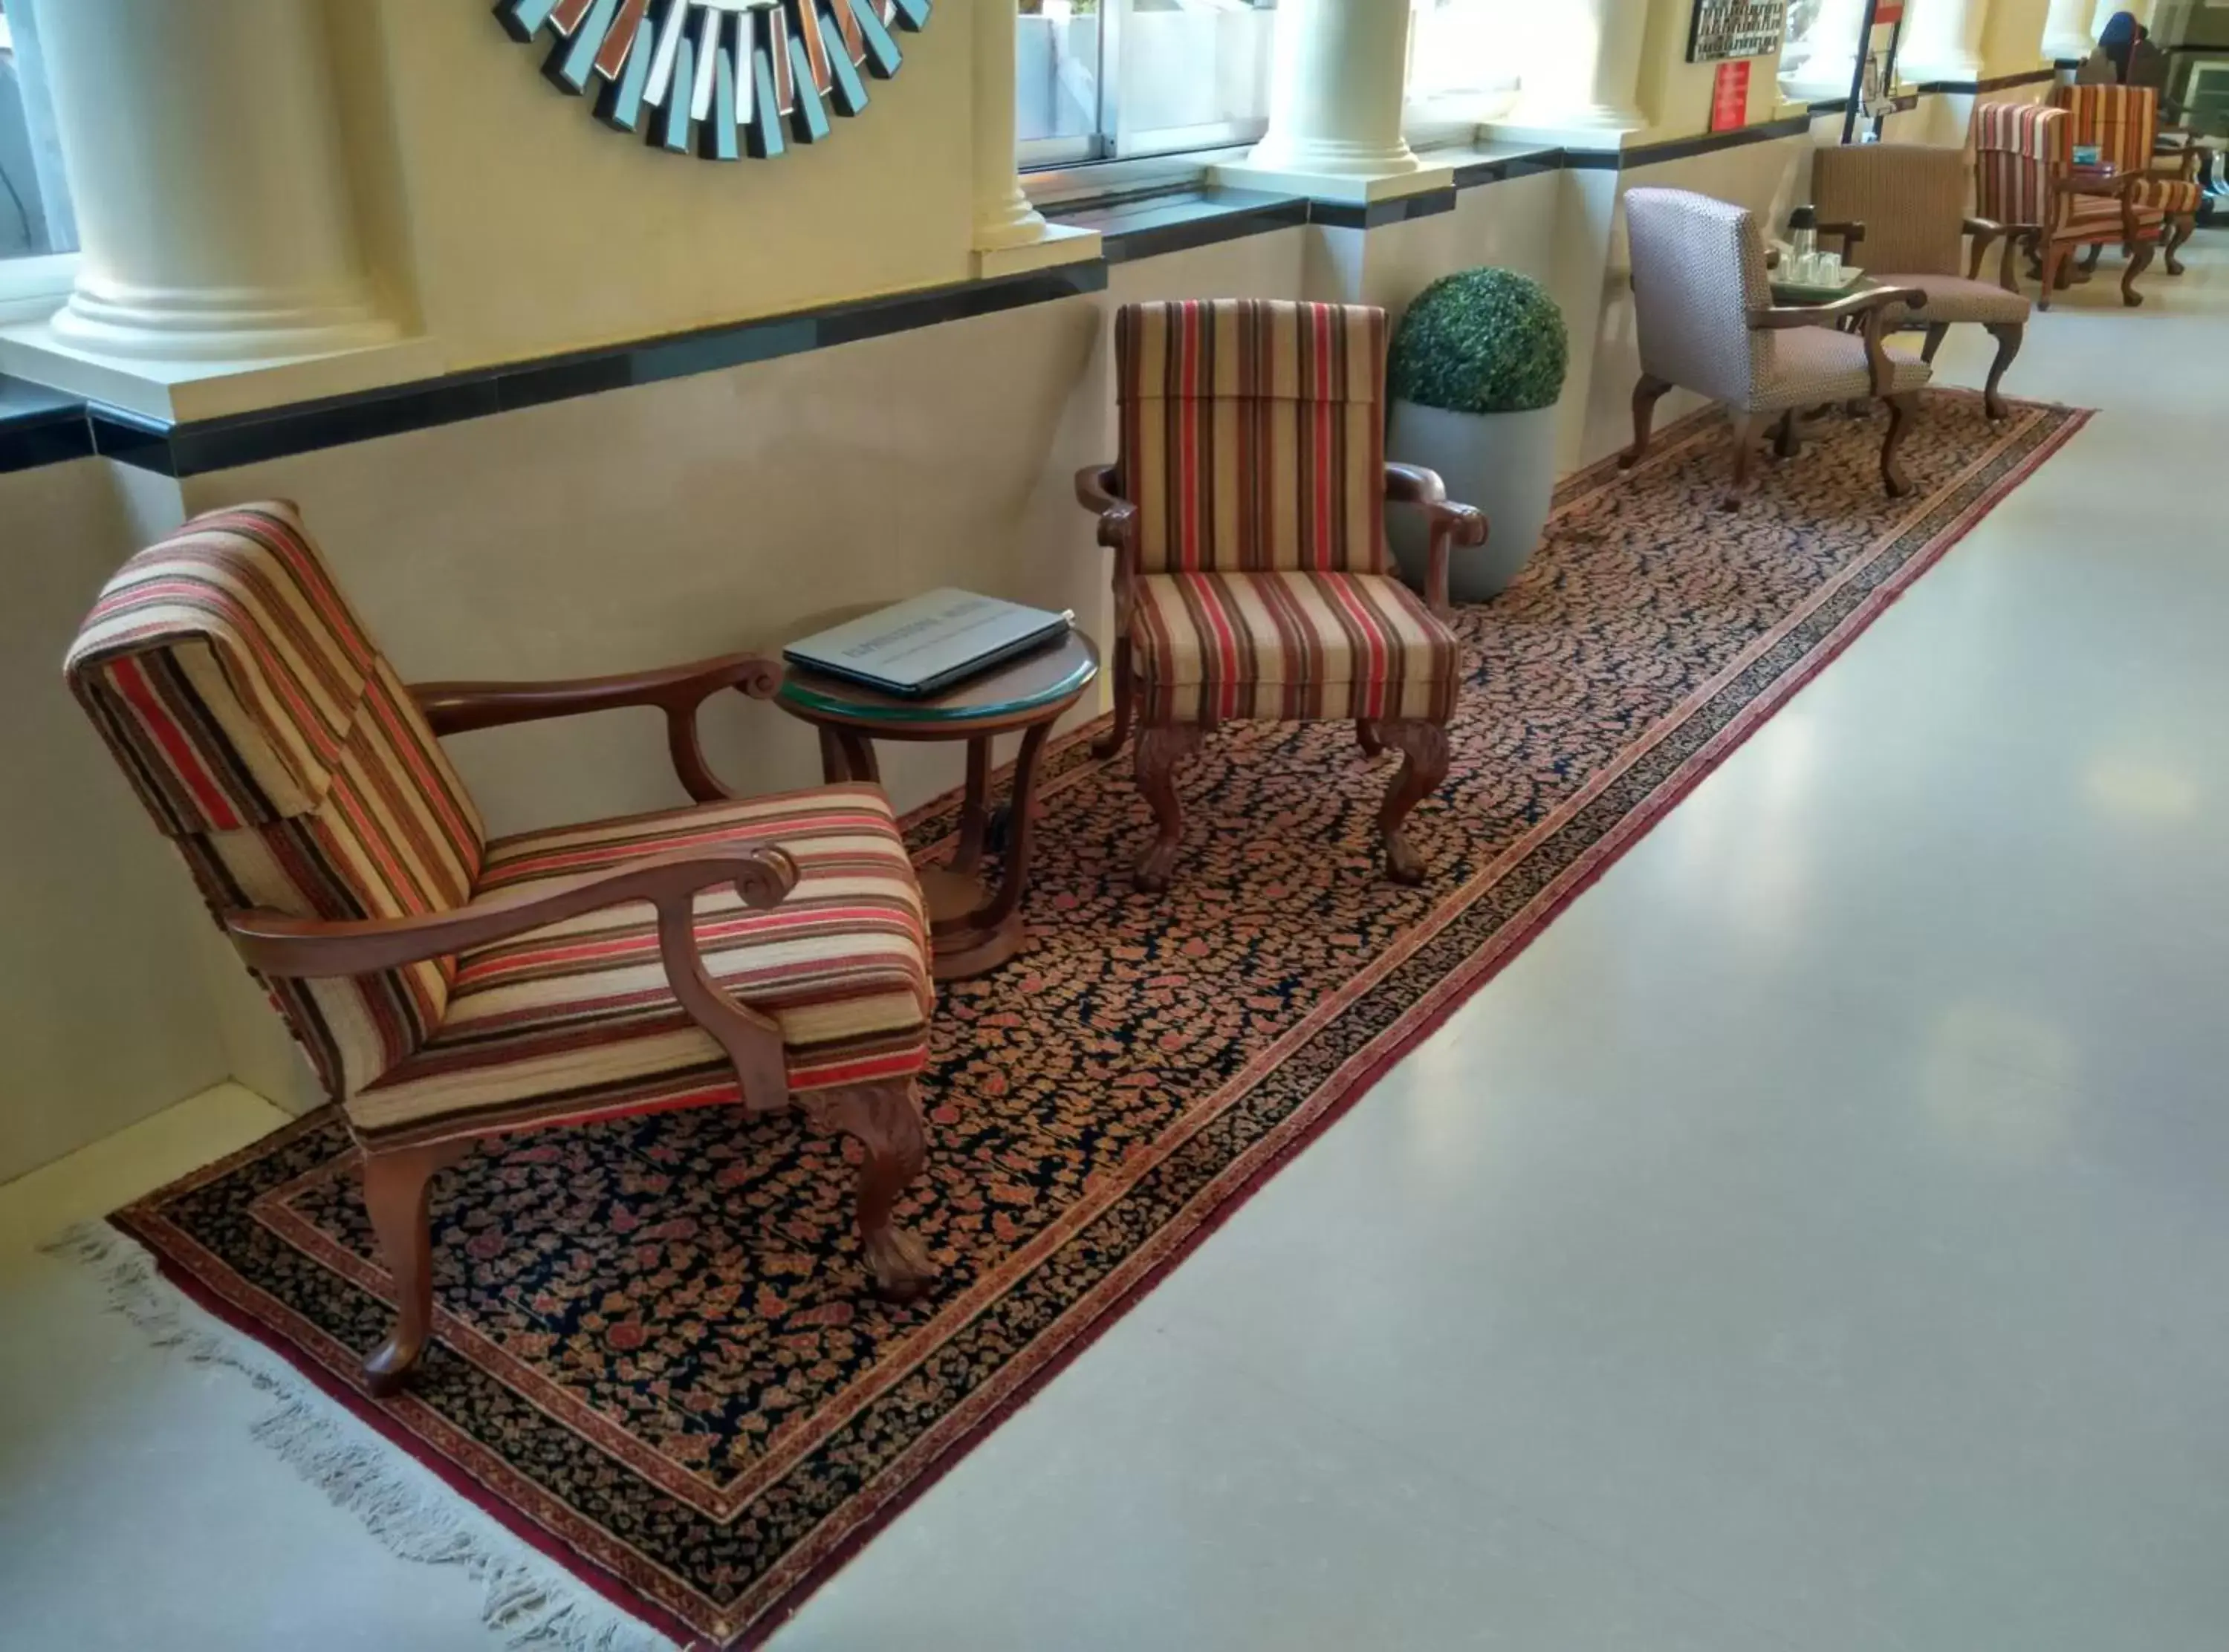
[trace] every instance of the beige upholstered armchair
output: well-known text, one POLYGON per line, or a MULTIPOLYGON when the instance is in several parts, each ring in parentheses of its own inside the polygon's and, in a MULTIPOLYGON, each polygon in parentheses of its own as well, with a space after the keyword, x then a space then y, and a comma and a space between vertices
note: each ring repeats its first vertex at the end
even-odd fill
POLYGON ((106 587, 67 657, 67 681, 160 829, 178 847, 214 916, 270 996, 362 1146, 366 1208, 392 1277, 397 1322, 363 1371, 375 1394, 400 1386, 434 1332, 427 1182, 481 1137, 649 1111, 737 1103, 753 1112, 797 1104, 819 1124, 858 1137, 865 1149, 857 1203, 864 1263, 878 1288, 897 1297, 918 1293, 935 1277, 927 1251, 892 1220, 893 1205, 925 1162, 914 1077, 924 1064, 932 1001, 922 896, 886 798, 872 785, 832 786, 744 800, 729 797, 705 768, 695 732, 697 708, 720 692, 772 695, 779 675, 770 662, 744 655, 636 676, 543 683, 402 686, 328 575, 292 506, 273 503, 204 515, 128 561, 106 587), (690 806, 490 840, 437 735, 620 707, 658 708, 690 806))
MULTIPOLYGON (((2016 254, 2032 236, 1964 213, 1970 182, 1965 155, 1960 149, 1886 144, 1821 149, 1815 158, 1814 195, 1821 234, 1840 234, 1846 261, 1861 265, 1882 285, 1915 289, 1926 293, 1924 360, 1930 363, 1951 325, 1964 323, 1982 325, 1999 343, 1984 391, 1988 418, 2005 417, 1999 385, 2021 344, 2031 306, 2017 289, 2016 254), (1979 279, 1991 242, 2001 242, 1995 282, 1979 279), (1970 260, 1962 271, 1962 238, 1972 236, 1970 260)), ((1892 326, 1905 318, 1902 311, 1890 311, 1885 320, 1892 326)))
POLYGON ((1765 249, 1753 215, 1744 208, 1685 190, 1636 187, 1625 195, 1641 370, 1633 397, 1634 442, 1620 462, 1627 468, 1641 461, 1650 444, 1655 402, 1674 387, 1697 392, 1726 405, 1736 440, 1732 487, 1721 503, 1736 509, 1749 477, 1754 443, 1764 423, 1778 417, 1780 452, 1793 453, 1801 410, 1872 396, 1885 401, 1891 416, 1879 461, 1884 484, 1892 497, 1909 491, 1896 459, 1931 370, 1922 362, 1890 355, 1883 340, 1889 311, 1924 307, 1925 294, 1905 287, 1877 287, 1819 306, 1776 306, 1771 300, 1765 249))
POLYGON ((1134 767, 1158 829, 1134 874, 1141 890, 1165 890, 1179 847, 1183 822, 1173 770, 1205 733, 1231 720, 1351 720, 1367 753, 1391 746, 1404 755, 1379 815, 1389 874, 1403 883, 1422 880, 1424 865, 1401 830, 1407 814, 1445 778, 1449 759, 1446 729, 1461 686, 1460 644, 1445 619, 1451 546, 1483 543, 1487 525, 1474 508, 1448 502, 1437 475, 1384 459, 1385 315, 1375 308, 1254 300, 1133 304, 1118 312, 1115 332, 1120 426, 1119 462, 1078 473, 1077 498, 1099 516, 1099 542, 1114 550, 1114 725, 1095 750, 1111 757, 1138 720, 1134 767), (1383 514, 1388 499, 1420 508, 1431 523, 1425 601, 1391 575, 1383 514))

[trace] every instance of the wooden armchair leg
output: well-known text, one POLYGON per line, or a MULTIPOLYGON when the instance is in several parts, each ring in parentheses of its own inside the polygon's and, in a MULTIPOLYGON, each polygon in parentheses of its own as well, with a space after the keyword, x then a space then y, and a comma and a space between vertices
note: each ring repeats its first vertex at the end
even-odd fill
POLYGON ((466 1140, 378 1150, 366 1149, 363 1156, 363 1195, 367 1213, 393 1282, 396 1309, 395 1324, 388 1339, 362 1363, 364 1386, 376 1397, 386 1397, 402 1388, 430 1337, 433 1299, 429 1198, 430 1179, 437 1170, 464 1157, 472 1146, 466 1140))
POLYGON ((2054 294, 2060 288, 2059 274, 2064 265, 2072 255, 2072 249, 2063 246, 2048 246, 2043 252, 2040 264, 2040 295, 2037 301, 2037 310, 2046 312, 2051 309, 2054 294))
POLYGON ((1631 469, 1647 455, 1653 436, 1653 419, 1655 404, 1672 387, 1669 382, 1644 374, 1637 382, 1632 396, 1633 444, 1619 458, 1620 469, 1631 469))
POLYGON ((1102 759, 1114 757, 1129 734, 1134 710, 1134 666, 1131 641, 1126 634, 1114 640, 1113 653, 1113 677, 1114 720, 1110 727, 1093 741, 1090 748, 1093 757, 1102 759))
POLYGON ((1135 771, 1138 786, 1152 809, 1157 827, 1155 838, 1138 863, 1133 878, 1136 887, 1144 893, 1157 893, 1166 890, 1180 845, 1184 817, 1174 778, 1178 763, 1199 746, 1203 731, 1196 726, 1162 726, 1141 729, 1136 738, 1135 771))
POLYGON ((1792 407, 1785 412, 1775 426, 1772 451, 1776 458, 1783 460, 1791 459, 1800 455, 1802 445, 1799 410, 1792 407))
POLYGON ((1384 742, 1374 722, 1367 719, 1359 719, 1356 724, 1358 743, 1365 757, 1375 759, 1384 750, 1384 742))
POLYGON ((1989 420, 2001 421, 2007 415, 2000 392, 2000 386, 2007 368, 2020 349, 2024 336, 2024 323, 1989 323, 1986 330, 1998 341, 1998 351, 1988 373, 1985 387, 1985 413, 1989 420))
POLYGON ((1761 415, 1750 413, 1737 413, 1730 415, 1734 445, 1732 480, 1730 490, 1721 500, 1721 509, 1729 511, 1738 509, 1749 483, 1757 426, 1761 415))
POLYGON ((1946 323, 1933 323, 1927 325, 1920 359, 1931 366, 1941 346, 1950 331, 1950 324, 1946 323))
POLYGON ((2121 286, 2123 304, 2129 307, 2138 307, 2143 303, 2142 296, 2135 291, 2135 281, 2149 266, 2155 255, 2155 243, 2146 240, 2137 243, 2124 268, 2121 286))
MULTIPOLYGON (((2104 248, 2104 244, 2100 242, 2090 245, 2079 264, 2079 269, 2084 276, 2094 274, 2099 264, 2104 248)), ((2062 278, 2061 285, 2068 285, 2067 280, 2062 278)))
POLYGON ((1404 760, 1391 782, 1381 808, 1379 824, 1389 878, 1405 886, 1421 883, 1425 877, 1425 866, 1401 829, 1414 807, 1443 782, 1449 766, 1449 746, 1446 728, 1439 723, 1404 720, 1381 721, 1378 726, 1384 742, 1403 752, 1404 760))
POLYGON ((2195 232, 2195 215, 2180 215, 2168 220, 2163 232, 2162 257, 2167 273, 2178 277, 2184 273, 2186 266, 2179 260, 2177 254, 2195 232))
POLYGON ((1916 392, 1886 397, 1889 412, 1889 425, 1881 451, 1880 470, 1885 490, 1891 497, 1900 498, 1911 492, 1911 486, 1898 462, 1898 452, 1917 413, 1918 399, 1916 392))
POLYGON ((922 1239, 892 1220, 896 1199, 919 1175, 926 1162, 926 1143, 915 1085, 909 1080, 803 1092, 796 1099, 817 1126, 854 1137, 864 1149, 858 1188, 857 1215, 864 1259, 877 1293, 894 1302, 910 1301, 935 1284, 939 1272, 922 1239))

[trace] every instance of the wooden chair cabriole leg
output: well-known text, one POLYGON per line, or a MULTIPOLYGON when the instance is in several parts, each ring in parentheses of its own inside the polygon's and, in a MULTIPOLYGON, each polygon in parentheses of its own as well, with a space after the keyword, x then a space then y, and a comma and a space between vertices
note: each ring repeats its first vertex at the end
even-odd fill
POLYGON ((1988 324, 1987 331, 1998 341, 1998 352, 1988 373, 1985 387, 1985 413, 1991 421, 2000 421, 2006 418, 2007 412, 2000 393, 2000 386, 2007 368, 2020 349, 2024 337, 2024 324, 2017 323, 1988 324))
POLYGON ((1785 460, 1797 457, 1801 451, 1800 414, 1797 409, 1791 407, 1785 412, 1775 426, 1772 451, 1776 458, 1785 460))
POLYGON ((1932 364, 1941 346, 1950 331, 1950 324, 1946 323, 1931 323, 1926 326, 1921 355, 1923 362, 1932 364))
POLYGON ((2100 242, 2090 245, 2079 263, 2079 269, 2084 275, 2093 275, 2097 267, 2104 250, 2104 244, 2100 242))
POLYGON ((1729 511, 1738 509, 1749 483, 1757 429, 1761 414, 1744 412, 1730 414, 1734 445, 1732 480, 1730 490, 1721 501, 1721 509, 1729 511))
POLYGON ((1366 757, 1374 759, 1382 753, 1385 746, 1374 722, 1367 719, 1359 719, 1355 726, 1359 746, 1366 757))
POLYGON ((2046 312, 2051 309, 2054 295, 2061 287, 2061 273, 2072 254, 2072 248, 2060 244, 2046 247, 2040 257, 2040 287, 2037 308, 2046 312))
POLYGON ((1381 720, 1377 726, 1385 743, 1404 753, 1404 762, 1390 784, 1380 811, 1379 824, 1389 878, 1407 886, 1423 882, 1426 867, 1401 829, 1412 809, 1444 780, 1450 763, 1449 741, 1443 724, 1414 720, 1381 720))
POLYGON ((1880 470, 1885 489, 1891 497, 1904 497, 1911 490, 1898 463, 1898 452, 1917 413, 1918 399, 1916 392, 1886 397, 1890 419, 1880 456, 1880 470))
POLYGON ((935 1282, 939 1272, 920 1238, 894 1223, 893 1212, 899 1195, 919 1176, 926 1162, 926 1142, 915 1082, 908 1079, 884 1084, 806 1092, 795 1098, 816 1126, 851 1136, 860 1143, 864 1154, 858 1187, 858 1222, 864 1261, 877 1293, 901 1303, 917 1297, 935 1282))
POLYGON ((1113 676, 1114 723, 1092 743, 1090 749, 1093 756, 1102 759, 1114 756, 1129 735, 1134 712, 1134 667, 1131 642, 1127 635, 1118 637, 1114 644, 1113 676))
POLYGON ((2139 276, 2149 267, 2155 255, 2157 243, 2143 240, 2136 244, 2124 270, 2121 283, 2121 291, 2124 305, 2136 308, 2143 303, 2142 296, 2136 291, 2135 284, 2139 276))
POLYGON ((436 1171, 465 1157, 472 1149, 468 1139, 382 1149, 364 1149, 362 1167, 365 1207, 393 1283, 396 1309, 395 1323, 388 1339, 363 1361, 360 1371, 367 1390, 376 1398, 393 1394, 403 1386, 431 1337, 433 1303, 429 1209, 431 1177, 436 1171))
POLYGON ((1630 469, 1647 455, 1653 436, 1653 416, 1656 403, 1672 387, 1669 382, 1644 374, 1637 382, 1632 395, 1633 444, 1619 458, 1620 469, 1630 469))
POLYGON ((1139 787, 1153 812, 1157 829, 1155 840, 1138 861, 1134 878, 1136 888, 1155 894, 1166 890, 1180 846, 1183 821, 1181 805, 1174 780, 1178 762, 1200 746, 1203 731, 1196 726, 1155 726, 1140 729, 1136 737, 1135 773, 1139 787))
POLYGON ((2185 267, 2176 255, 2195 232, 2195 214, 2185 214, 2168 220, 2162 244, 2162 256, 2167 272, 2171 276, 2181 276, 2185 272, 2185 267))

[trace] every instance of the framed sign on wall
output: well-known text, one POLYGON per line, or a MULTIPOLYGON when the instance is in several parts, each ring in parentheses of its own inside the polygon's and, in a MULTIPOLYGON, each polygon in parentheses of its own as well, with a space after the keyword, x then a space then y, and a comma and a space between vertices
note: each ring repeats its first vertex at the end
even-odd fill
POLYGON ((810 144, 830 136, 830 116, 857 117, 869 104, 865 79, 889 79, 903 62, 892 30, 919 31, 927 22, 931 0, 500 0, 494 16, 511 37, 524 43, 548 37, 543 77, 565 93, 593 98, 594 117, 617 131, 640 133, 657 149, 721 160, 780 156, 790 140, 810 144))
POLYGON ((1786 25, 1787 0, 1694 0, 1686 61, 1692 63, 1754 58, 1780 50, 1786 25))

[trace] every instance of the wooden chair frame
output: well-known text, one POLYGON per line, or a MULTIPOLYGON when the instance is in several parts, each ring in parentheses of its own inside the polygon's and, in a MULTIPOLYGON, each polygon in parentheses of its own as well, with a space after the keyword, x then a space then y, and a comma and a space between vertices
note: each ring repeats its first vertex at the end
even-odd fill
MULTIPOLYGON (((790 1093, 778 1023, 729 996, 708 973, 694 926, 694 899, 700 891, 729 885, 751 909, 777 906, 797 884, 797 865, 771 838, 652 855, 561 884, 491 893, 447 912, 391 919, 330 923, 259 910, 228 912, 221 919, 248 966, 270 976, 338 976, 371 973, 440 957, 615 905, 647 900, 657 911, 660 953, 671 990, 689 1015, 719 1043, 736 1069, 746 1111, 761 1112, 797 1105, 818 1127, 854 1136, 864 1148, 856 1213, 866 1265, 879 1292, 901 1301, 920 1295, 937 1277, 924 1245, 891 1220, 896 1200, 925 1165, 925 1136, 913 1080, 790 1093)), ((697 713, 713 695, 729 690, 770 699, 781 677, 774 662, 746 653, 643 674, 534 682, 440 682, 409 690, 437 736, 633 707, 662 710, 676 774, 692 799, 703 804, 737 800, 709 770, 698 736, 697 713)), ((378 1396, 400 1388, 432 1335, 432 1259, 428 1212, 431 1175, 503 1129, 472 1130, 469 1116, 430 1124, 424 1137, 363 1149, 365 1206, 393 1278, 398 1314, 391 1335, 363 1364, 365 1386, 378 1396)))
MULTIPOLYGON (((1114 723, 1092 746, 1095 757, 1112 758, 1132 734, 1136 693, 1131 632, 1137 602, 1136 506, 1123 496, 1117 465, 1094 465, 1078 471, 1075 483, 1076 499, 1097 517, 1096 542, 1114 551, 1114 723)), ((1378 823, 1389 875, 1394 881, 1415 885, 1424 879, 1425 866, 1401 829, 1411 810, 1445 779, 1450 756, 1445 727, 1437 722, 1409 719, 1364 720, 1357 724, 1358 741, 1372 756, 1390 746, 1404 759, 1385 793, 1378 823)), ((1137 781, 1155 816, 1156 835, 1134 870, 1136 887, 1152 893, 1166 890, 1179 851, 1184 819, 1174 778, 1177 764, 1198 746, 1211 722, 1150 726, 1137 731, 1134 760, 1137 781)), ((1453 547, 1484 544, 1489 528, 1484 515, 1474 506, 1448 500, 1442 480, 1429 469, 1389 462, 1384 470, 1385 499, 1420 509, 1429 524, 1424 599, 1433 615, 1452 618, 1449 586, 1453 547)))
MULTIPOLYGON (((1884 487, 1892 498, 1905 496, 1910 489, 1897 457, 1917 410, 1917 392, 1892 393, 1895 362, 1885 349, 1886 311, 1896 305, 1917 311, 1926 304, 1926 293, 1915 288, 1879 287, 1816 306, 1770 305, 1750 308, 1745 319, 1751 332, 1818 325, 1838 328, 1854 323, 1863 341, 1872 395, 1888 407, 1890 420, 1879 462, 1884 487)), ((1778 423, 1777 451, 1784 456, 1794 452, 1798 408, 1776 413, 1733 412, 1731 416, 1735 444, 1734 469, 1730 491, 1721 499, 1722 509, 1737 509, 1748 484, 1756 439, 1768 423, 1778 423)), ((1655 404, 1675 386, 1645 372, 1638 381, 1632 399, 1634 443, 1619 458, 1619 468, 1630 470, 1645 458, 1651 445, 1655 404)))

